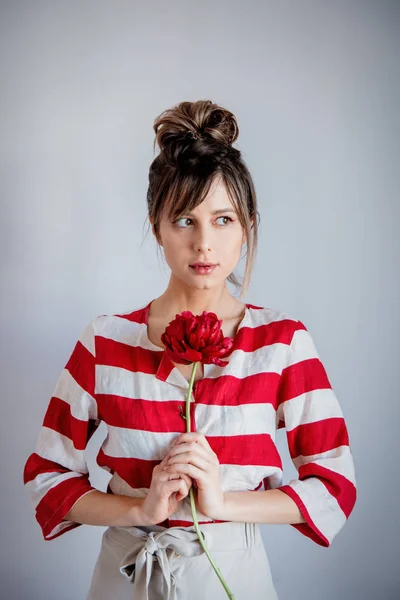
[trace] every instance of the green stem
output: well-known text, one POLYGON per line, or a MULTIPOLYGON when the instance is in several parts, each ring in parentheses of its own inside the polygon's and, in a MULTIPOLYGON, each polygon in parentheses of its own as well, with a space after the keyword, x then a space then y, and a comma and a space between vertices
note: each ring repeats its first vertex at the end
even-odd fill
MULTIPOLYGON (((191 508, 194 525, 196 531, 201 545, 211 564, 222 584, 228 596, 232 600, 236 598, 229 588, 228 585, 224 579, 220 570, 215 563, 207 547, 198 523, 193 490, 193 484, 189 491, 189 493, 191 508)), ((191 432, 190 423, 190 401, 197 365, 200 363, 196 362, 193 365, 186 401, 186 431, 191 432)))

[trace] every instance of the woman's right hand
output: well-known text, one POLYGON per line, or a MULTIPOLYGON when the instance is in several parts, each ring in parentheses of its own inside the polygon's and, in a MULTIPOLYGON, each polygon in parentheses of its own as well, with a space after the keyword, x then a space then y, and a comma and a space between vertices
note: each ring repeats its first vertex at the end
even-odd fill
POLYGON ((165 458, 159 464, 154 467, 150 487, 147 495, 143 501, 140 508, 143 519, 143 525, 155 525, 162 522, 178 510, 184 498, 189 494, 189 490, 192 485, 192 478, 185 474, 180 474, 180 479, 177 474, 172 474, 167 471, 162 471, 168 457, 168 453, 165 458), (170 477, 175 479, 169 480, 170 477))

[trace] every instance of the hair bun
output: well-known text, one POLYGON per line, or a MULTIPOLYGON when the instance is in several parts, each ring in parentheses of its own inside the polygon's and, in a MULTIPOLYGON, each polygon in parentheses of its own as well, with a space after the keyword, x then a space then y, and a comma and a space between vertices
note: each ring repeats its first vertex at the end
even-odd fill
POLYGON ((202 100, 194 102, 184 101, 173 107, 164 111, 155 119, 153 127, 156 135, 154 148, 157 143, 161 151, 169 156, 169 158, 177 160, 180 154, 190 145, 199 140, 203 143, 210 144, 217 150, 218 145, 231 146, 238 137, 239 131, 236 119, 232 112, 208 100, 202 100))

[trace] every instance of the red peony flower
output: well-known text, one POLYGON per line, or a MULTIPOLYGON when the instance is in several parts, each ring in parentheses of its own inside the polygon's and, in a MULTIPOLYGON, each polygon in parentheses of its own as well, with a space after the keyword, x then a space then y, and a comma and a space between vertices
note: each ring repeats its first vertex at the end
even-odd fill
POLYGON ((204 364, 215 364, 219 366, 224 366, 229 363, 220 359, 227 356, 231 353, 234 341, 233 338, 225 337, 221 329, 222 320, 219 320, 215 313, 203 311, 201 315, 194 316, 191 311, 184 311, 180 314, 177 314, 174 320, 169 323, 161 337, 161 341, 165 346, 167 356, 173 361, 182 364, 188 364, 200 362, 204 364))

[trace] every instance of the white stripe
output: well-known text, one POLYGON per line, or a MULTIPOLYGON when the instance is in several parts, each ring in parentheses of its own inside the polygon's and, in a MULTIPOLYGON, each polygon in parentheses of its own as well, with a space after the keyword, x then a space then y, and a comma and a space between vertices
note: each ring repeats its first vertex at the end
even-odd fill
POLYGON ((70 409, 72 416, 83 421, 90 419, 96 420, 98 417, 97 404, 94 398, 79 385, 67 369, 63 369, 57 382, 52 396, 56 397, 64 401, 70 405, 70 409))
POLYGON ((152 432, 141 430, 115 427, 107 425, 108 434, 102 446, 102 450, 109 456, 116 458, 122 457, 137 458, 143 460, 162 460, 167 453, 172 442, 179 434, 174 432, 152 432))
POLYGON ((233 406, 209 405, 197 403, 195 407, 195 417, 197 429, 202 432, 206 432, 206 436, 221 436, 252 435, 269 433, 272 439, 275 440, 275 409, 271 404, 263 402, 264 403, 244 404, 233 406))
POLYGON ((86 349, 95 357, 95 345, 94 336, 93 321, 88 324, 80 335, 79 340, 86 349))
POLYGON ((346 522, 346 516, 335 498, 329 492, 325 485, 317 477, 311 477, 304 481, 296 480, 290 481, 288 485, 290 485, 300 497, 305 505, 312 520, 316 526, 327 539, 330 543, 346 522))
POLYGON ((336 448, 318 454, 303 456, 305 455, 299 455, 292 460, 298 471, 300 466, 306 464, 313 463, 328 469, 345 477, 356 486, 355 472, 353 458, 350 448, 346 445, 343 445, 336 448))
POLYGON ((153 344, 147 337, 147 327, 145 323, 139 323, 135 321, 131 321, 122 317, 111 315, 98 317, 96 321, 96 336, 100 336, 132 347, 136 347, 163 352, 163 349, 153 344))
POLYGON ((55 462, 68 469, 83 474, 87 474, 88 470, 86 462, 84 450, 78 450, 73 446, 73 442, 67 437, 56 431, 44 426, 40 430, 36 447, 36 453, 43 458, 55 462))
POLYGON ((240 491, 253 490, 265 477, 270 478, 271 484, 276 485, 282 480, 282 471, 279 467, 271 466, 236 465, 227 464, 222 464, 220 467, 220 474, 221 488, 225 491, 240 491))
POLYGON ((225 360, 229 363, 223 367, 212 365, 213 368, 207 373, 207 377, 212 378, 216 378, 229 375, 239 379, 244 379, 251 375, 255 375, 263 373, 281 373, 287 352, 287 345, 279 342, 267 345, 248 352, 241 349, 234 350, 225 360))
POLYGON ((288 348, 288 361, 286 366, 290 366, 305 360, 315 358, 319 358, 319 355, 317 351, 313 340, 309 332, 303 329, 295 330, 290 346, 288 348))
POLYGON ((265 307, 261 309, 249 309, 250 323, 250 327, 254 328, 259 326, 266 325, 276 322, 287 320, 298 321, 281 310, 272 308, 265 307))
POLYGON ((180 400, 186 398, 184 389, 166 385, 165 382, 158 379, 152 374, 133 372, 120 367, 101 365, 97 365, 96 370, 96 394, 113 394, 133 399, 137 398, 140 399, 158 402, 164 402, 170 400, 180 400))
POLYGON ((343 412, 335 394, 331 388, 326 389, 317 389, 300 395, 284 402, 279 406, 278 415, 281 419, 285 421, 287 431, 291 431, 300 425, 316 422, 331 418, 343 418, 343 412))
POLYGON ((38 474, 34 479, 26 483, 25 486, 29 493, 32 505, 36 508, 40 502, 48 492, 62 482, 82 475, 80 473, 70 472, 66 473, 52 472, 43 472, 38 474))

